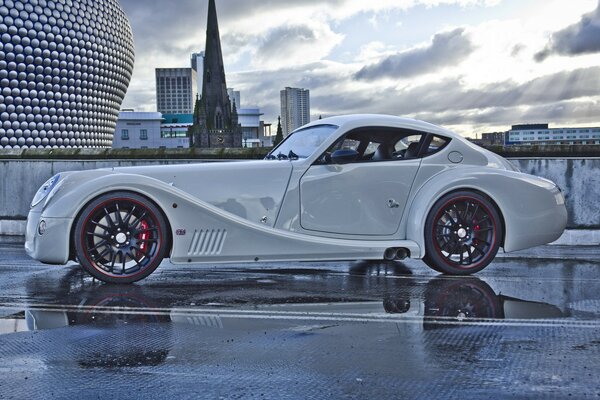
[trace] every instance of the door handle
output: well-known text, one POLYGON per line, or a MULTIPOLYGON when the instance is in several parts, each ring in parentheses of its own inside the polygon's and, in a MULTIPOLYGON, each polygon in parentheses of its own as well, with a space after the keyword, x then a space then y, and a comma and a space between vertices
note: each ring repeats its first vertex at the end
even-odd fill
POLYGON ((400 206, 400 204, 396 201, 394 199, 390 199, 389 201, 388 199, 388 207, 392 209, 399 208, 400 206))

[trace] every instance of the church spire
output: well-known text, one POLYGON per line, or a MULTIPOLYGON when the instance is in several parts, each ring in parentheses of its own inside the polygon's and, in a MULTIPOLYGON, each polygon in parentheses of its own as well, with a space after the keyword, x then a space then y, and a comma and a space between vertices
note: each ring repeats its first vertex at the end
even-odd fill
POLYGON ((227 90, 223 59, 215 0, 209 0, 205 49, 204 67, 205 66, 203 81, 204 79, 203 91, 202 95, 217 96, 217 102, 224 102, 227 98, 227 90))
POLYGON ((238 116, 234 114, 227 91, 226 81, 215 0, 209 0, 206 35, 202 92, 199 105, 199 109, 195 117, 194 132, 200 136, 198 140, 193 145, 203 147, 241 147, 241 128, 238 120, 238 116))

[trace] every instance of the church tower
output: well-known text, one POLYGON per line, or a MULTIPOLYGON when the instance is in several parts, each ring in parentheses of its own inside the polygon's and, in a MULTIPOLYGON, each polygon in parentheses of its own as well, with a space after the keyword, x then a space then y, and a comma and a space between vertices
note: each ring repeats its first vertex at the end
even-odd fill
POLYGON ((193 147, 212 148, 235 147, 242 147, 242 136, 241 127, 238 123, 237 109, 232 106, 227 91, 226 79, 222 53, 215 0, 209 0, 205 49, 203 82, 201 98, 197 101, 194 117, 194 125, 190 128, 193 147))

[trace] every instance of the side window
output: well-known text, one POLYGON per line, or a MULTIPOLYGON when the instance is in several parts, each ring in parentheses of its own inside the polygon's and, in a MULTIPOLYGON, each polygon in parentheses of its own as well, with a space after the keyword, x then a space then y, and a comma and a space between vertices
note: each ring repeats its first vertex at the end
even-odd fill
POLYGON ((341 142, 339 146, 336 150, 351 150, 358 151, 361 142, 357 140, 346 138, 341 142))
POLYGON ((410 147, 414 148, 419 145, 423 135, 410 135, 412 136, 407 136, 399 140, 394 147, 394 155, 400 155, 404 156, 410 147))
POLYGON ((444 148, 450 141, 450 139, 443 137, 437 136, 433 136, 426 150, 425 155, 431 155, 436 153, 444 148))
MULTIPOLYGON (((383 127, 385 128, 369 128, 352 131, 329 148, 316 163, 323 164, 340 163, 338 164, 379 162, 384 161, 398 161, 414 159, 429 154, 421 152, 422 147, 426 145, 426 134, 414 131, 383 127), (355 153, 349 154, 348 150, 355 153)), ((434 140, 428 141, 433 149, 439 149, 446 144, 447 140, 436 136, 434 140)))

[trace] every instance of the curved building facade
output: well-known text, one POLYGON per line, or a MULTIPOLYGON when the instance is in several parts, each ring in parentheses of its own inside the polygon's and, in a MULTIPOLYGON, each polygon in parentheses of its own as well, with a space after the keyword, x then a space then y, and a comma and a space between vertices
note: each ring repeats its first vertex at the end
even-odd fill
POLYGON ((61 148, 84 147, 111 147, 118 114, 130 81, 134 62, 134 50, 132 30, 126 15, 117 0, 0 0, 0 148, 61 148))

